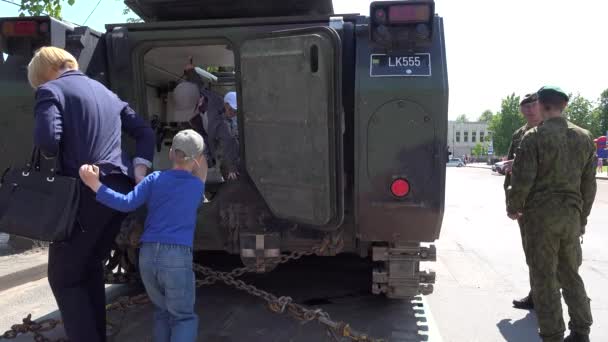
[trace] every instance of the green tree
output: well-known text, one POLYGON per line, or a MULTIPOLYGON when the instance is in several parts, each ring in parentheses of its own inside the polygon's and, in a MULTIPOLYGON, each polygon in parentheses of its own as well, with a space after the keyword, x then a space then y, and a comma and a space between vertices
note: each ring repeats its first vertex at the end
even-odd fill
MULTIPOLYGON (((131 18, 127 18, 127 23, 137 23, 142 22, 144 21, 140 18, 130 17, 131 18)), ((134 14, 129 7, 125 7, 123 10, 123 15, 134 15, 134 14)))
MULTIPOLYGON (((20 16, 30 15, 35 16, 43 15, 47 15, 58 18, 61 18, 61 13, 62 5, 61 0, 21 0, 20 16)), ((67 0, 68 5, 72 6, 75 2, 75 0, 67 0)))
POLYGON ((590 131, 594 137, 598 137, 606 134, 606 132, 602 131, 601 124, 601 111, 599 105, 592 110, 592 111, 591 115, 593 124, 592 125, 592 129, 591 127, 590 131))
POLYGON ((469 122, 469 120, 466 114, 462 114, 458 116, 455 121, 459 123, 464 123, 469 122))
POLYGON ((519 110, 520 97, 512 94, 502 100, 501 106, 501 110, 494 115, 489 125, 489 128, 492 133, 494 153, 496 155, 505 155, 508 151, 512 136, 515 130, 519 128, 525 124, 525 121, 519 110))
POLYGON ((481 143, 477 143, 471 151, 472 155, 479 157, 483 156, 487 154, 486 148, 481 143))
POLYGON ((574 96, 570 95, 570 100, 567 108, 564 113, 567 119, 573 123, 577 125, 590 131, 593 131, 594 127, 593 112, 592 103, 588 100, 578 94, 574 96))
POLYGON ((492 119, 494 115, 491 110, 485 110, 481 115, 478 120, 479 122, 483 122, 487 123, 491 122, 492 119))
MULTIPOLYGON (((46 15, 61 19, 62 2, 67 2, 67 4, 71 6, 75 4, 76 0, 69 0, 65 1, 61 0, 21 0, 20 16, 31 15, 33 16, 46 15)), ((135 17, 127 18, 127 22, 130 23, 143 22, 140 18, 135 17)), ((123 10, 123 15, 133 14, 131 10, 127 6, 123 10)))
POLYGON ((598 120, 600 127, 601 135, 605 135, 608 130, 608 88, 601 93, 597 110, 598 120))

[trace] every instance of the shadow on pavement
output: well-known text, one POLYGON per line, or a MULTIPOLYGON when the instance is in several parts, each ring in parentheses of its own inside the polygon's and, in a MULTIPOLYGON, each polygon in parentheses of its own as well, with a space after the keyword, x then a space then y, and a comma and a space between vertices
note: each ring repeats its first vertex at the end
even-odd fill
MULTIPOLYGON (((291 296, 295 302, 305 305, 309 308, 320 308, 328 312, 333 320, 346 322, 355 330, 389 341, 428 341, 428 329, 424 315, 424 308, 418 300, 391 300, 371 294, 371 264, 362 261, 357 257, 340 257, 330 258, 311 257, 278 268, 270 274, 244 277, 243 280, 277 296, 291 296)), ((294 320, 285 314, 280 315, 270 312, 264 301, 241 291, 221 285, 200 288, 197 294, 197 311, 199 315, 199 341, 217 342, 264 341, 307 341, 333 341, 319 323, 315 322, 304 324, 294 320)), ((151 341, 153 321, 151 304, 124 314, 111 315, 110 319, 118 323, 123 322, 120 332, 113 341, 151 341)))
POLYGON ((45 247, 49 244, 13 235, 9 235, 4 233, 0 233, 0 256, 5 256, 19 254, 36 248, 45 247))
POLYGON ((538 326, 536 317, 533 313, 529 312, 526 316, 520 320, 514 321, 510 319, 504 319, 497 323, 497 326, 500 332, 507 342, 540 342, 540 340, 537 329, 538 326))
MULTIPOLYGON (((371 294, 371 264, 355 256, 334 257, 309 257, 280 267, 268 274, 242 277, 244 281, 277 296, 291 296, 295 302, 313 309, 320 308, 328 312, 333 320, 346 322, 355 330, 389 342, 430 342, 425 310, 420 298, 404 300, 391 300, 371 294)), ((197 292, 196 310, 199 315, 199 328, 198 341, 213 342, 268 342, 273 341, 310 342, 334 341, 318 322, 303 324, 284 314, 280 315, 271 312, 263 300, 221 284, 199 288, 197 292)), ((123 311, 113 311, 108 314, 108 320, 116 334, 108 342, 131 341, 152 341, 153 308, 150 303, 123 311)), ((205 264, 220 270, 228 270, 238 265, 238 258, 224 256, 204 257, 205 264)), ((64 336, 62 328, 58 327, 53 331, 44 334, 53 339, 64 336)), ((33 341, 30 334, 19 336, 14 342, 33 341)), ((42 318, 58 317, 56 312, 42 318)))

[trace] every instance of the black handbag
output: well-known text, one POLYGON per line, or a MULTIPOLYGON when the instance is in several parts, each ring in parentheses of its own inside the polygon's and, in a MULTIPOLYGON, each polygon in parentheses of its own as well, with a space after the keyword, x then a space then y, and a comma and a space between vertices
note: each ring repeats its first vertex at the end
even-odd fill
POLYGON ((23 168, 10 168, 3 175, 0 190, 0 232, 48 242, 58 242, 68 240, 72 233, 77 216, 80 198, 80 179, 59 175, 59 153, 56 157, 50 158, 42 157, 40 149, 34 148, 30 162, 23 168), (41 156, 44 160, 45 167, 41 167, 41 156))

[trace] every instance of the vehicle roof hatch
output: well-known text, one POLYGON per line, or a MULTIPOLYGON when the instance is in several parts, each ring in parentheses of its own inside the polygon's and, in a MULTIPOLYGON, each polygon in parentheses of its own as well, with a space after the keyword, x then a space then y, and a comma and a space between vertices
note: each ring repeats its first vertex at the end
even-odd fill
POLYGON ((240 18, 291 16, 322 15, 333 15, 333 9, 332 0, 233 0, 229 1, 223 0, 124 0, 126 5, 145 21, 165 21, 240 18))

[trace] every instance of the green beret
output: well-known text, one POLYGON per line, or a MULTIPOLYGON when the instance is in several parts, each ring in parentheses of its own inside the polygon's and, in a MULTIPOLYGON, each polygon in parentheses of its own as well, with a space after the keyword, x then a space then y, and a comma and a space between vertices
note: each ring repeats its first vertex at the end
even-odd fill
POLYGON ((523 99, 520 103, 520 106, 524 105, 524 104, 536 102, 538 100, 538 96, 537 93, 532 93, 530 94, 526 94, 523 99))
POLYGON ((561 97, 567 102, 569 101, 569 97, 560 87, 554 86, 544 86, 537 92, 540 99, 547 97, 545 96, 557 95, 561 97))

